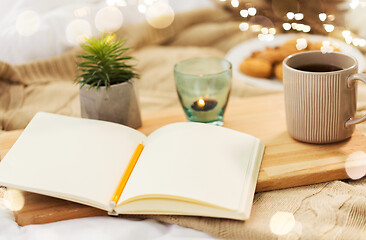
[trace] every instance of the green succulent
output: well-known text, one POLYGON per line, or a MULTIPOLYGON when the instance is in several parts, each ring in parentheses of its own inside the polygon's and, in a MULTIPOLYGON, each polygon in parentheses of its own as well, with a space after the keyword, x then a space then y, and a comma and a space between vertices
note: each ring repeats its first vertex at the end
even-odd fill
POLYGON ((80 84, 82 88, 85 84, 89 85, 89 89, 94 87, 97 89, 102 86, 108 87, 111 85, 125 82, 133 78, 138 78, 138 74, 136 73, 133 65, 130 65, 125 61, 133 58, 130 56, 122 56, 129 48, 124 48, 125 40, 114 41, 113 35, 107 35, 103 34, 102 38, 98 39, 94 38, 87 39, 81 46, 84 52, 77 57, 82 60, 77 65, 77 70, 82 74, 76 75, 76 82, 80 84))

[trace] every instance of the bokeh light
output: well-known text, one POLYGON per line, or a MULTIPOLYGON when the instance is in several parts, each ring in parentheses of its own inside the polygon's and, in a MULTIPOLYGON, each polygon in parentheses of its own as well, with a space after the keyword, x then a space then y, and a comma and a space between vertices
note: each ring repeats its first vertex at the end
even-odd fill
POLYGON ((146 13, 147 9, 146 5, 142 4, 139 4, 138 7, 138 11, 143 14, 146 13))
POLYGON ((291 24, 289 23, 283 23, 283 25, 282 25, 284 30, 288 31, 289 30, 291 29, 291 24))
POLYGON ((252 7, 250 8, 248 8, 248 14, 251 16, 255 16, 257 12, 256 8, 252 7))
POLYGON ((335 19, 335 15, 328 15, 328 17, 327 17, 329 21, 334 21, 335 19))
POLYGON ((255 24, 251 26, 251 30, 254 32, 259 32, 261 30, 261 26, 257 24, 255 24))
POLYGON ((99 32, 113 32, 117 30, 122 26, 123 22, 123 16, 120 10, 116 7, 107 6, 109 7, 104 7, 100 9, 97 13, 95 17, 95 25, 99 32))
POLYGON ((362 178, 366 173, 366 153, 362 151, 358 151, 349 155, 345 163, 345 169, 347 174, 350 178, 355 180, 358 179, 362 178))
POLYGON ((248 17, 249 13, 248 14, 248 10, 244 9, 240 11, 240 15, 245 18, 246 17, 248 17))
POLYGON ((172 8, 167 4, 163 2, 157 2, 149 7, 146 13, 146 19, 148 23, 149 24, 153 27, 155 28, 162 29, 167 27, 171 25, 174 20, 175 14, 172 8))
POLYGON ((269 29, 265 27, 264 26, 261 30, 262 33, 264 34, 268 34, 269 33, 269 29))
POLYGON ((294 14, 294 16, 295 20, 302 20, 304 18, 304 14, 302 13, 298 13, 294 14))
POLYGON ((327 14, 325 13, 321 13, 319 14, 319 18, 321 21, 325 21, 327 17, 327 14))
POLYGON ((20 36, 30 36, 34 34, 34 33, 38 31, 40 24, 40 18, 38 13, 34 11, 30 10, 27 10, 19 14, 16 20, 16 30, 20 36))
POLYGON ((274 35, 270 34, 264 34, 260 33, 259 35, 258 33, 258 39, 261 41, 266 41, 268 42, 273 40, 274 39, 274 35))
POLYGON ((288 12, 286 15, 289 20, 292 20, 295 16, 296 15, 292 12, 288 12))
POLYGON ((296 30, 299 31, 303 31, 303 30, 305 26, 304 24, 296 24, 296 30))
POLYGON ((345 42, 348 44, 351 44, 353 40, 352 36, 349 36, 345 38, 345 42))
POLYGON ((231 5, 235 8, 237 8, 239 5, 239 0, 231 0, 231 5))
POLYGON ((349 6, 353 9, 356 9, 357 8, 359 4, 359 0, 352 0, 349 5, 351 5, 349 6))
POLYGON ((320 49, 322 53, 332 52, 334 51, 334 47, 331 45, 329 41, 326 40, 322 42, 322 44, 321 49, 320 49))
POLYGON ((73 45, 77 45, 86 41, 84 40, 92 36, 92 29, 88 21, 81 19, 77 19, 72 21, 67 25, 65 32, 67 41, 73 45))
POLYGON ((20 191, 11 189, 6 189, 8 190, 1 190, 4 191, 1 195, 2 195, 2 199, 4 206, 8 209, 12 211, 17 211, 21 210, 24 206, 25 200, 23 195, 20 191))
POLYGON ((323 25, 326 32, 332 32, 334 29, 335 28, 334 25, 330 24, 325 24, 323 25))
POLYGON ((243 22, 239 24, 239 29, 242 31, 247 31, 249 28, 249 24, 245 22, 243 22))
POLYGON ((307 48, 308 44, 306 39, 304 38, 301 38, 297 39, 297 42, 296 47, 298 50, 302 50, 307 48))
POLYGON ((283 235, 287 234, 294 228, 295 224, 295 219, 292 213, 288 212, 281 211, 277 211, 271 218, 270 223, 270 228, 273 233, 277 235, 283 235))
POLYGON ((303 32, 305 32, 306 33, 311 31, 311 27, 308 25, 304 25, 303 32))

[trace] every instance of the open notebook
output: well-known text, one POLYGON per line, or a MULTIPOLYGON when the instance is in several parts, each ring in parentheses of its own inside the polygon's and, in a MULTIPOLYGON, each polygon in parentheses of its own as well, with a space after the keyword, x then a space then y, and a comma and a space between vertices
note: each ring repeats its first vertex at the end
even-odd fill
POLYGON ((228 218, 242 220, 249 218, 258 174, 264 150, 264 146, 259 139, 241 132, 206 124, 186 122, 167 125, 156 130, 147 137, 136 130, 122 125, 103 121, 77 118, 47 113, 37 113, 0 164, 0 185, 65 199, 103 209, 113 214, 164 214, 193 215, 228 218))

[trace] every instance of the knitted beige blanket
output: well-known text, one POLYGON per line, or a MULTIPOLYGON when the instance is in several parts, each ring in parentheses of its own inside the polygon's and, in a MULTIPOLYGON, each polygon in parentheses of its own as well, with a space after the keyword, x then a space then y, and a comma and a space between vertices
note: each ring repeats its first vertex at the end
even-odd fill
MULTIPOLYGON (((244 222, 231 220, 196 217, 174 216, 148 216, 161 222, 173 223, 203 231, 219 237, 233 239, 366 239, 366 179, 356 181, 336 181, 308 186, 256 194, 250 219, 244 222)), ((174 83, 173 70, 174 64, 183 59, 206 56, 224 57, 227 50, 239 43, 255 36, 238 30, 238 22, 232 21, 229 13, 219 9, 210 9, 177 15, 172 26, 162 30, 156 30, 144 24, 136 26, 126 26, 117 33, 120 38, 128 39, 128 45, 134 48, 130 53, 134 56, 141 77, 138 83, 140 101, 142 112, 153 111, 179 105, 174 83)), ((0 62, 0 128, 4 131, 24 128, 36 112, 45 111, 74 116, 80 116, 78 86, 73 84, 75 73, 75 57, 79 49, 74 49, 59 57, 17 66, 13 66, 0 62)), ((232 98, 245 97, 270 93, 272 91, 244 84, 234 79, 232 98)), ((359 99, 359 114, 366 113, 366 90, 362 88, 359 99)), ((365 125, 360 125, 361 130, 366 129, 365 125)))

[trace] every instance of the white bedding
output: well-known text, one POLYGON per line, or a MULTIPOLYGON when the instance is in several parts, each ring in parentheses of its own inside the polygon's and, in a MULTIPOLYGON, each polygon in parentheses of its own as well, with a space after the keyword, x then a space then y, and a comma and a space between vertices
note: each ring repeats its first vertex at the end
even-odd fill
POLYGON ((34 240, 91 240, 119 240, 123 239, 134 240, 153 239, 160 240, 197 239, 216 239, 202 232, 174 225, 164 224, 151 220, 127 220, 122 218, 108 217, 96 217, 77 219, 41 225, 31 225, 23 227, 18 226, 13 219, 12 213, 8 210, 0 208, 0 240, 15 240, 19 239, 34 240))

